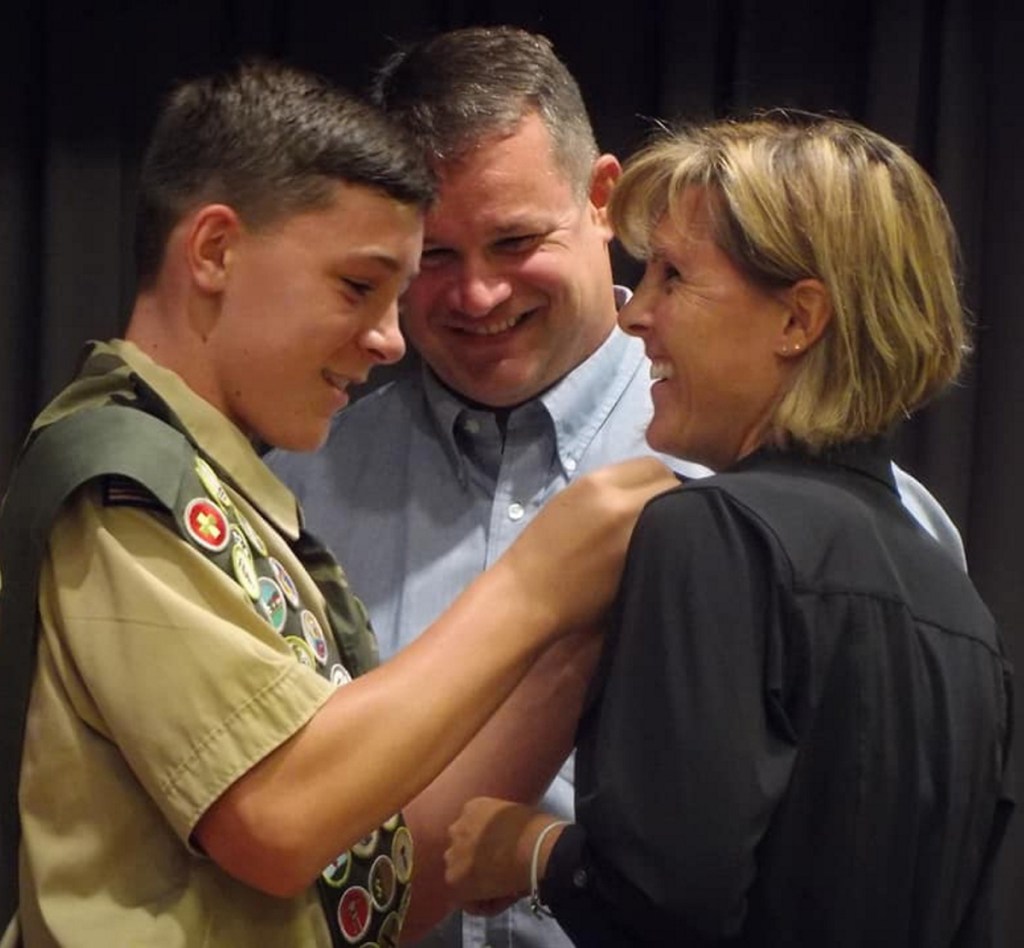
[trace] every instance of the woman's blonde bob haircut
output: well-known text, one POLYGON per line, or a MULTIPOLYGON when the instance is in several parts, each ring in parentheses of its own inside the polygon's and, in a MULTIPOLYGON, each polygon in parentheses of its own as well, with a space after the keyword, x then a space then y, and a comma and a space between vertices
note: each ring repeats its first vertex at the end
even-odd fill
POLYGON ((965 318, 958 290, 956 237, 943 202, 925 171, 898 146, 856 123, 826 117, 770 113, 750 121, 718 121, 669 133, 630 159, 610 201, 611 226, 629 253, 642 259, 648 256, 650 234, 665 215, 678 221, 683 191, 697 187, 706 193, 715 242, 750 281, 771 292, 810 277, 821 281, 829 293, 833 316, 820 341, 804 354, 793 384, 776 409, 771 437, 776 443, 799 442, 812 450, 880 435, 957 377, 967 345, 965 318))

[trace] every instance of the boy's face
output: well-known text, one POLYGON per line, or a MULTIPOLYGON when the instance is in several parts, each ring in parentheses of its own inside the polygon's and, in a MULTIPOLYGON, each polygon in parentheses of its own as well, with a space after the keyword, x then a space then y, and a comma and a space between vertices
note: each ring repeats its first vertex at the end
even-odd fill
POLYGON ((364 381, 373 365, 397 361, 405 351, 398 325, 397 300, 416 271, 422 244, 422 216, 419 210, 366 187, 339 182, 329 207, 295 214, 258 230, 241 229, 225 253, 224 286, 218 315, 207 340, 213 389, 205 395, 242 430, 268 443, 291 450, 315 450, 325 439, 332 416, 348 402, 347 386, 364 381))

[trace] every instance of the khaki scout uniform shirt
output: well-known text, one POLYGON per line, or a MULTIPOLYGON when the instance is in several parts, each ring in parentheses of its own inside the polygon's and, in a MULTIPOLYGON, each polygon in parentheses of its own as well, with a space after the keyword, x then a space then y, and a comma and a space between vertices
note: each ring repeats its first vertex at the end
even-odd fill
MULTIPOLYGON (((270 897, 229 877, 190 843, 190 836, 207 807, 237 778, 297 732, 331 695, 333 685, 297 661, 283 639, 259 616, 236 582, 181 536, 168 515, 137 507, 104 505, 100 486, 93 482, 72 498, 59 516, 52 533, 40 585, 41 634, 20 785, 23 836, 21 852, 21 925, 27 948, 61 944, 80 948, 122 946, 330 946, 330 939, 315 886, 291 901, 270 897)), ((227 486, 231 498, 293 578, 304 603, 328 629, 321 594, 279 535, 298 536, 297 506, 290 492, 270 473, 241 432, 171 372, 156 365, 128 342, 99 346, 92 355, 117 356, 165 400, 213 463, 229 473, 245 495, 227 486)), ((40 418, 42 424, 128 389, 126 372, 118 371, 67 389, 40 418)))

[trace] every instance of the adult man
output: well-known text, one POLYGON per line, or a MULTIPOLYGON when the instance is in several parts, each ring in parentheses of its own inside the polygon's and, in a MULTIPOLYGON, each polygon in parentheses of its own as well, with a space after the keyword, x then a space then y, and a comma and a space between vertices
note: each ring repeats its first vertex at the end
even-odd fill
MULTIPOLYGON (((331 417, 347 400, 346 387, 402 353, 396 300, 419 264, 423 211, 434 185, 415 146, 378 111, 301 72, 253 63, 229 74, 186 83, 168 100, 144 160, 137 223, 138 291, 124 340, 93 346, 78 378, 41 414, 4 504, 2 617, 5 652, 40 628, 18 792, 21 828, 18 902, 25 946, 395 944, 406 913, 414 850, 399 810, 470 743, 436 785, 447 792, 476 767, 492 768, 487 729, 512 723, 508 694, 529 694, 563 631, 593 622, 614 581, 636 506, 669 480, 648 467, 624 469, 591 484, 489 574, 396 663, 352 682, 375 664, 375 648, 360 605, 323 549, 304 530, 293 497, 258 460, 253 441, 311 450, 323 441, 331 417), (43 550, 39 583, 25 581, 19 560, 43 550), (567 557, 574 561, 564 591, 543 574, 567 557), (611 525, 607 544, 588 526, 591 518, 611 525), (568 527, 582 515, 587 521, 583 546, 568 527), (447 661, 452 652, 479 656, 465 668, 447 661), (40 496, 57 504, 51 530, 40 496), (499 632, 500 612, 516 626, 499 632)), ((414 801, 418 819, 442 798, 430 790, 414 801)), ((593 636, 575 651, 593 653, 593 636)))
MULTIPOLYGON (((425 363, 425 369, 371 394, 340 415, 324 450, 310 457, 275 456, 269 462, 302 499, 326 541, 351 568, 385 653, 400 649, 511 542, 547 500, 583 472, 621 458, 650 453, 643 436, 651 410, 644 347, 616 330, 616 312, 627 292, 613 285, 605 207, 621 168, 613 155, 599 154, 578 86, 544 38, 510 28, 472 28, 441 35, 401 54, 385 67, 378 82, 378 98, 424 143, 440 182, 439 199, 427 214, 421 270, 404 297, 403 328, 425 363)), ((494 919, 455 918, 437 938, 443 944, 568 945, 558 929, 519 907, 494 919)), ((569 816, 572 804, 572 769, 569 761, 543 803, 547 811, 569 816)), ((706 470, 676 461, 682 473, 696 477, 706 470)), ((956 531, 938 511, 956 545, 956 531)))

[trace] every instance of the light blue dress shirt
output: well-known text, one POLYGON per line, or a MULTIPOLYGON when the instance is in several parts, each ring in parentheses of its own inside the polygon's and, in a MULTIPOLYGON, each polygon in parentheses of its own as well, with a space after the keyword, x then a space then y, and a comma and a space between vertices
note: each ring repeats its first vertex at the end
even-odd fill
MULTIPOLYGON (((651 411, 649 367, 641 341, 616 329, 590 358, 536 399, 509 412, 504 439, 492 412, 469 407, 446 389, 426 367, 375 390, 337 415, 327 444, 313 456, 272 451, 266 461, 293 490, 304 508, 307 526, 331 547, 370 614, 383 658, 391 656, 435 620, 470 581, 499 557, 549 498, 581 474, 619 460, 652 453, 643 436, 651 411)), ((554 921, 536 919, 522 902, 493 919, 455 915, 422 945, 504 948, 568 948, 570 944, 554 921)), ((907 506, 963 563, 963 550, 958 531, 934 498, 914 479, 897 468, 897 480, 907 506)), ((573 760, 569 758, 540 805, 564 819, 573 818, 573 760)), ((662 458, 681 474, 692 477, 709 473, 705 468, 675 459, 662 458)))

